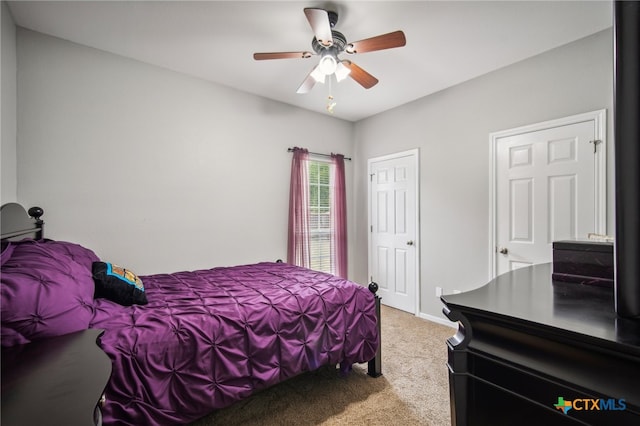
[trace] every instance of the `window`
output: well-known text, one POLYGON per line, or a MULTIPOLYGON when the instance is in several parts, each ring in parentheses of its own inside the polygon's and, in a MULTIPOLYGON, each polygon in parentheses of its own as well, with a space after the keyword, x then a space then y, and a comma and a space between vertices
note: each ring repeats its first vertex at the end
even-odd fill
POLYGON ((306 148, 292 148, 293 153, 290 188, 287 259, 288 263, 336 275, 345 278, 347 277, 347 262, 346 197, 344 171, 344 156, 340 154, 330 154, 330 161, 322 161, 315 158, 311 159, 306 148))
POLYGON ((332 200, 331 163, 322 161, 310 160, 308 164, 309 194, 309 226, 310 248, 310 268, 316 270, 331 273, 335 273, 335 267, 332 261, 331 239, 332 233, 332 220, 331 216, 332 208, 332 200))

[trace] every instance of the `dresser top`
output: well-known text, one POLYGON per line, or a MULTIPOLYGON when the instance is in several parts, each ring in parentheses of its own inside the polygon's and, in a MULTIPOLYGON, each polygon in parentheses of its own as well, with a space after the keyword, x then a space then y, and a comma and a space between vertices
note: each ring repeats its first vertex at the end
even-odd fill
POLYGON ((442 296, 441 299, 450 310, 504 318, 506 320, 545 326, 551 331, 563 333, 574 333, 574 337, 602 339, 604 345, 613 344, 617 350, 622 349, 640 355, 640 320, 618 317, 615 311, 614 289, 552 280, 552 264, 548 263, 519 269, 501 275, 484 286, 474 290, 457 294, 442 296))

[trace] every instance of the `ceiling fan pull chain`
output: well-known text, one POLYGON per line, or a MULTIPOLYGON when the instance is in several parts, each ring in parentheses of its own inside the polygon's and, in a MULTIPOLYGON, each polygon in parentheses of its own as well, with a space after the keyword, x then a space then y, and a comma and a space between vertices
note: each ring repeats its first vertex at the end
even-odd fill
POLYGON ((336 104, 334 101, 334 97, 332 95, 332 79, 333 81, 332 75, 329 75, 328 82, 328 92, 329 92, 327 100, 327 104, 326 108, 329 113, 332 114, 334 113, 334 108, 336 104))

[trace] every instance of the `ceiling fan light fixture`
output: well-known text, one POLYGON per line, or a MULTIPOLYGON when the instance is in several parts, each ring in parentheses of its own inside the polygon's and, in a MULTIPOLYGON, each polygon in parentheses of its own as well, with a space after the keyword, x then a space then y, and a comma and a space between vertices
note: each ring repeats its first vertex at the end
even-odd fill
POLYGON ((314 69, 310 74, 310 75, 317 83, 321 83, 324 84, 326 75, 324 74, 320 68, 320 66, 318 66, 314 68, 314 69))
POLYGON ((337 65, 335 72, 336 79, 339 83, 340 82, 346 78, 347 78, 351 71, 348 67, 344 65, 341 60, 337 65))
POLYGON ((331 75, 336 71, 338 63, 335 56, 332 52, 328 52, 322 56, 320 60, 318 68, 319 68, 321 72, 325 75, 331 75))

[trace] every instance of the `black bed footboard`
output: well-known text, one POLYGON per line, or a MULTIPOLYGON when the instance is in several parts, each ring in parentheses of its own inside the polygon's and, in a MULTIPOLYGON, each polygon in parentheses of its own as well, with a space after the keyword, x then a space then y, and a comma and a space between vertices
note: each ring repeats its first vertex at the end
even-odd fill
MULTIPOLYGON (((378 284, 372 281, 368 286, 368 289, 374 294, 378 333, 379 345, 375 357, 368 362, 368 375, 375 378, 382 376, 382 368, 381 345, 382 347, 381 338, 381 297, 376 294, 379 288, 378 284)), ((283 263, 282 259, 277 259, 275 263, 283 263)))
POLYGON ((373 359, 368 362, 368 375, 372 377, 379 377, 382 375, 381 366, 382 361, 381 354, 381 298, 376 293, 379 287, 376 282, 371 282, 368 287, 370 291, 374 294, 375 298, 376 309, 377 325, 378 329, 379 343, 376 355, 373 359))

